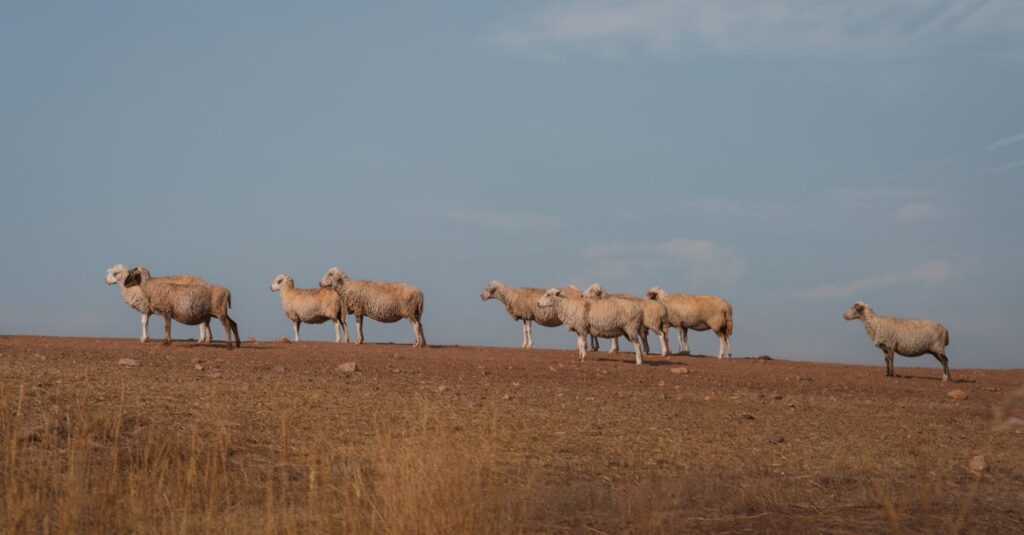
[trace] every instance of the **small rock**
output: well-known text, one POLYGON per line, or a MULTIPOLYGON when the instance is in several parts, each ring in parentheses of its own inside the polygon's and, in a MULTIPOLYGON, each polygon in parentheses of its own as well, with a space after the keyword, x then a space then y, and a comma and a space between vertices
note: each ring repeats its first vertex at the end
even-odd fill
POLYGON ((285 373, 286 370, 284 366, 279 365, 274 367, 273 366, 273 371, 277 373, 285 373))
POLYGON ((780 444, 785 442, 785 437, 780 435, 773 437, 770 440, 771 442, 776 444, 780 444))
POLYGON ((481 375, 487 376, 491 375, 492 372, 488 369, 483 369, 481 373, 483 374, 481 375))
POLYGON ((504 400, 511 400, 511 396, 509 394, 505 394, 503 397, 504 400))
POLYGON ((256 341, 254 337, 253 336, 249 336, 247 339, 247 343, 252 344, 254 344, 256 341))
POLYGON ((118 360, 117 364, 121 366, 136 367, 140 365, 138 361, 134 359, 128 358, 123 358, 118 360))
POLYGON ((437 389, 438 393, 443 393, 447 391, 448 389, 449 388, 445 385, 439 385, 437 389))
POLYGON ((341 373, 349 374, 358 371, 358 366, 356 362, 352 361, 339 364, 335 369, 341 373))
POLYGON ((986 459, 983 455, 976 455, 970 459, 968 466, 972 474, 979 476, 989 471, 989 465, 986 459))
POLYGON ((968 394, 966 391, 959 389, 948 391, 947 396, 950 398, 958 401, 962 401, 968 399, 968 394))
POLYGON ((46 361, 47 359, 48 358, 44 355, 40 354, 35 354, 34 353, 33 358, 39 361, 46 361))
POLYGON ((704 399, 704 401, 709 401, 713 398, 710 396, 706 396, 702 399, 704 399))
POLYGON ((204 368, 201 363, 196 363, 194 366, 194 368, 198 371, 203 371, 204 369, 204 368))
POLYGON ((275 341, 279 343, 291 343, 291 340, 286 337, 282 337, 275 340, 275 341))
POLYGON ((745 412, 742 414, 742 418, 749 420, 755 420, 756 418, 755 416, 750 413, 745 412))
POLYGON ((776 400, 780 400, 783 399, 783 395, 777 392, 773 392, 772 397, 772 399, 776 400))
POLYGON ((670 369, 671 372, 675 374, 687 374, 689 373, 689 369, 687 367, 683 366, 678 366, 680 367, 674 367, 670 369))

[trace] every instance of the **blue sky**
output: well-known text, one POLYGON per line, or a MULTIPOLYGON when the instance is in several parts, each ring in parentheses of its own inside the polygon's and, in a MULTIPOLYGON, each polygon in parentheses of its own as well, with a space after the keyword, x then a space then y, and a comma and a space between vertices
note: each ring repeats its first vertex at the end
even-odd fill
MULTIPOLYGON (((0 246, 0 333, 136 337, 139 319, 101 279, 113 262, 147 266, 156 274, 191 273, 230 287, 242 336, 266 339, 289 335, 290 327, 268 285, 280 271, 311 287, 328 267, 337 265, 354 277, 405 280, 426 293, 425 331, 429 342, 518 346, 522 333, 496 302, 480 303, 478 294, 490 279, 538 287, 599 282, 612 291, 639 292, 655 284, 672 291, 721 294, 735 305, 737 354, 878 364, 879 356, 859 325, 840 319, 848 304, 863 299, 881 313, 933 318, 949 326, 953 367, 1020 367, 1024 314, 1021 196, 1024 192, 1024 3, 1005 1, 700 1, 381 3, 202 3, 190 4, 7 2, 0 9, 0 246)), ((409 326, 369 324, 369 340, 412 341, 409 326)), ((568 348, 575 342, 563 329, 535 330, 537 344, 568 348)), ((718 350, 712 334, 691 338, 699 352, 718 350)), ((308 339, 331 339, 330 326, 308 326, 308 339)), ((196 336, 196 328, 178 326, 177 335, 196 336)))

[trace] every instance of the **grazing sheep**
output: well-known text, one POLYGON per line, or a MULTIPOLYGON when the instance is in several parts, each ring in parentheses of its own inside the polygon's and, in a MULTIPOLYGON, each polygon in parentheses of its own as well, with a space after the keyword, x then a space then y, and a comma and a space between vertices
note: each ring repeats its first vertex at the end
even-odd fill
MULTIPOLYGON (((124 282, 130 270, 123 264, 116 264, 106 270, 105 284, 110 285, 119 284, 121 295, 125 303, 141 314, 142 335, 140 341, 144 343, 149 340, 148 329, 149 320, 152 313, 146 300, 145 295, 139 286, 125 287, 124 282)), ((149 277, 153 280, 186 284, 206 284, 204 280, 198 277, 187 275, 179 275, 175 276, 149 277)), ((209 324, 200 324, 200 333, 199 342, 209 338, 209 324)), ((147 269, 146 274, 150 275, 147 269)))
POLYGON ((301 323, 318 324, 331 320, 334 325, 336 343, 341 343, 341 331, 344 327, 345 342, 349 342, 349 335, 345 317, 345 310, 338 292, 330 288, 295 288, 294 280, 290 275, 282 273, 276 276, 270 287, 271 292, 280 292, 281 303, 285 315, 293 322, 294 342, 300 342, 299 332, 301 323))
POLYGON ((586 358, 586 335, 609 337, 626 336, 634 346, 637 365, 643 364, 639 340, 643 313, 639 304, 625 300, 574 298, 566 297, 565 292, 556 288, 552 288, 545 291, 537 303, 538 307, 554 309, 560 321, 570 330, 577 334, 577 345, 581 361, 586 358))
MULTIPOLYGON (((669 328, 667 307, 658 301, 651 299, 644 299, 633 295, 621 293, 609 294, 598 284, 593 284, 583 293, 584 297, 599 299, 611 298, 628 300, 639 304, 643 311, 643 323, 641 327, 640 339, 642 344, 644 354, 651 355, 647 337, 649 332, 653 330, 661 344, 661 356, 667 356, 669 352, 669 345, 667 336, 669 328)), ((609 352, 613 353, 618 351, 618 338, 612 338, 612 347, 609 352)))
POLYGON ((341 297, 345 312, 355 315, 357 331, 356 344, 362 344, 364 340, 363 333, 363 317, 367 316, 382 323, 391 323, 407 318, 412 325, 415 340, 412 347, 427 347, 422 322, 424 307, 424 300, 422 292, 414 286, 399 282, 386 282, 367 280, 352 280, 342 271, 336 267, 331 267, 320 280, 320 288, 333 288, 341 297))
MULTIPOLYGON (((553 308, 542 308, 537 305, 538 301, 544 294, 545 290, 536 288, 512 288, 499 281, 495 280, 487 285, 479 296, 483 302, 494 298, 502 303, 514 320, 523 322, 523 341, 521 347, 525 349, 533 348, 532 329, 532 323, 535 322, 544 327, 555 327, 563 325, 553 308)), ((569 285, 561 289, 567 297, 582 297, 582 292, 573 285, 569 285)), ((591 337, 592 350, 598 350, 596 337, 591 337)))
POLYGON ((207 324, 213 316, 221 320, 225 330, 228 349, 231 349, 232 330, 236 346, 240 346, 240 338, 238 334, 237 325, 227 314, 226 308, 215 302, 213 286, 206 284, 187 284, 163 281, 151 278, 146 268, 135 268, 128 271, 123 284, 128 288, 137 286, 142 289, 150 311, 165 317, 165 343, 171 343, 171 319, 187 325, 207 324))
MULTIPOLYGON (((227 288, 217 285, 210 285, 213 302, 214 317, 220 317, 226 314, 231 307, 231 293, 227 288)), ((200 278, 191 276, 171 276, 157 278, 157 280, 187 284, 208 284, 200 278)), ((210 328, 209 321, 200 324, 200 336, 198 342, 207 344, 212 342, 212 332, 210 328)), ((148 270, 144 267, 136 267, 145 277, 152 278, 148 270)), ((231 340, 230 336, 227 341, 230 345, 231 340)))
POLYGON ((934 321, 921 319, 907 319, 888 316, 877 316, 871 307, 862 302, 856 302, 842 315, 845 320, 861 320, 867 333, 876 346, 883 351, 886 362, 886 376, 894 376, 894 353, 908 357, 915 357, 928 353, 933 355, 943 366, 943 382, 951 379, 945 348, 949 343, 948 331, 944 326, 934 321))
POLYGON ((646 294, 646 298, 657 300, 667 307, 669 325, 677 328, 682 355, 689 355, 688 329, 699 331, 712 330, 719 339, 719 351, 718 358, 722 359, 725 348, 728 347, 728 356, 732 360, 732 350, 729 338, 733 333, 733 312, 731 304, 720 297, 712 295, 670 294, 658 287, 652 287, 646 294))

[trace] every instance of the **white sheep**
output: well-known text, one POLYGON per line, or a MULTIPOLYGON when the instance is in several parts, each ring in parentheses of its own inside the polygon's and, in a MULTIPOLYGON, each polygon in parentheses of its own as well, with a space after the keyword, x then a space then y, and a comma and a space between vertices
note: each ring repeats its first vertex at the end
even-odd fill
MULTIPOLYGON (((593 284, 583 293, 584 297, 596 299, 612 298, 617 299, 622 299, 639 304, 643 311, 643 323, 641 327, 640 339, 642 344, 644 354, 651 355, 647 337, 650 330, 655 333, 661 344, 661 356, 667 356, 669 352, 669 345, 667 335, 669 328, 667 307, 655 299, 646 299, 623 293, 609 294, 598 284, 593 284)), ((613 337, 610 353, 618 352, 618 339, 613 337)))
POLYGON ((869 306, 862 302, 857 302, 844 312, 843 318, 848 321, 858 319, 862 321, 865 329, 874 344, 883 351, 886 362, 886 376, 894 376, 894 353, 908 357, 916 357, 927 353, 933 355, 943 366, 943 382, 951 379, 945 348, 949 343, 948 330, 942 325, 934 321, 922 319, 907 319, 889 316, 877 316, 869 306))
POLYGON ((363 344, 363 317, 367 316, 382 323, 391 323, 408 318, 414 332, 414 347, 427 347, 422 322, 424 307, 424 300, 422 292, 414 286, 399 282, 386 282, 367 280, 352 280, 341 270, 336 267, 331 267, 320 280, 320 288, 333 288, 341 298, 345 312, 355 315, 357 332, 356 344, 363 344))
MULTIPOLYGON (((514 320, 523 322, 523 341, 521 347, 525 349, 533 348, 532 327, 533 322, 545 327, 556 327, 563 324, 552 307, 544 308, 538 306, 538 301, 544 294, 544 289, 522 287, 513 289, 502 282, 494 280, 487 285, 479 296, 483 302, 493 298, 500 301, 514 320)), ((562 288, 563 293, 568 297, 579 297, 583 294, 578 288, 571 284, 562 288)), ((598 350, 596 337, 591 337, 592 350, 598 350)))
POLYGON ((284 313, 293 323, 294 341, 299 343, 300 339, 299 333, 301 323, 316 324, 324 323, 329 320, 334 324, 335 336, 335 342, 341 343, 341 331, 344 327, 345 342, 349 342, 349 335, 347 325, 345 321, 345 313, 340 296, 333 288, 295 288, 294 280, 289 274, 281 273, 276 276, 270 287, 271 292, 280 292, 281 305, 284 313))
POLYGON ((713 331, 719 339, 719 351, 718 358, 722 359, 725 348, 728 348, 728 357, 732 359, 732 351, 730 339, 733 333, 733 307, 723 298, 712 295, 670 294, 658 287, 652 287, 646 294, 647 299, 655 299, 667 307, 669 324, 678 329, 678 336, 681 347, 681 354, 689 356, 688 330, 704 331, 709 330, 713 331))
POLYGON ((189 284, 173 282, 151 278, 146 268, 132 268, 125 277, 124 286, 129 288, 138 286, 142 290, 148 310, 165 318, 165 343, 171 343, 171 320, 188 325, 208 324, 212 316, 221 320, 225 330, 227 342, 227 348, 231 350, 232 332, 236 346, 240 347, 240 338, 238 334, 237 325, 229 316, 223 302, 215 300, 213 286, 206 284, 189 284))
MULTIPOLYGON (((140 341, 144 343, 149 340, 148 329, 149 318, 152 314, 142 290, 138 285, 127 287, 123 284, 130 270, 123 264, 116 264, 106 270, 105 284, 110 285, 119 284, 121 295, 125 303, 141 314, 142 335, 140 341)), ((202 278, 189 275, 176 275, 174 276, 150 277, 154 280, 187 284, 207 284, 202 278)), ((199 342, 202 342, 211 338, 208 323, 199 324, 200 330, 199 342)))
POLYGON ((634 346, 637 365, 643 364, 639 340, 643 312, 639 305, 630 301, 614 299, 599 300, 580 297, 567 297, 564 292, 556 288, 552 288, 545 291, 537 303, 540 308, 553 308, 561 322, 570 330, 577 334, 577 346, 581 361, 585 359, 587 347, 586 340, 587 335, 611 338, 619 336, 626 336, 634 346))

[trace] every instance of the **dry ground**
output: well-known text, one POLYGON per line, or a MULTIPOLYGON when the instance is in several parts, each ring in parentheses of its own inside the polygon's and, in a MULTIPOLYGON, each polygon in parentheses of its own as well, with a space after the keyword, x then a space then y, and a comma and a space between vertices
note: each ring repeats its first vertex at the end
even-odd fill
POLYGON ((935 362, 897 359, 897 379, 884 378, 883 367, 696 357, 651 358, 643 367, 634 366, 630 353, 596 354, 581 364, 571 351, 452 347, 416 350, 406 346, 257 342, 233 351, 178 340, 170 346, 126 340, 0 336, 0 478, 3 482, 0 528, 13 532, 197 532, 412 533, 833 532, 1024 532, 1024 435, 1020 429, 993 430, 993 411, 1024 383, 1024 371, 963 370, 953 361, 954 385, 942 383, 935 362), (992 468, 982 477, 971 476, 968 459, 983 453, 992 468), (946 396, 955 387, 969 392, 960 402, 946 396), (358 372, 343 373, 339 363, 358 362, 358 372), (136 359, 138 366, 118 365, 121 358, 136 359))

